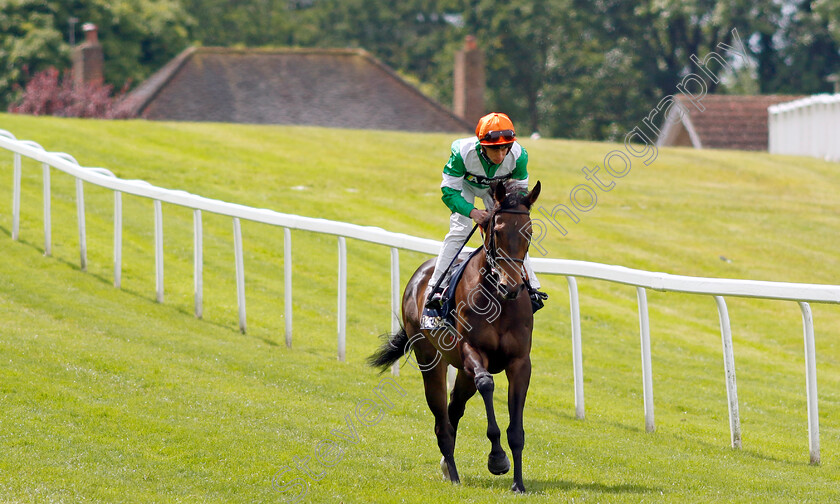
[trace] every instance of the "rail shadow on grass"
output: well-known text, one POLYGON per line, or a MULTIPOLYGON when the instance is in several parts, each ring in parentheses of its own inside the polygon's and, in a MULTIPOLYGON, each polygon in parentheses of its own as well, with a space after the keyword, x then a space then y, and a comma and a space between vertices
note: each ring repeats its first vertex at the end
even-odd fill
MULTIPOLYGON (((599 483, 584 483, 559 479, 555 480, 527 479, 527 475, 524 480, 528 494, 540 494, 558 490, 563 491, 577 490, 607 494, 660 494, 663 489, 634 484, 625 484, 611 485, 599 483)), ((508 490, 511 484, 510 477, 464 477, 464 486, 489 489, 508 490)))
MULTIPOLYGON (((728 440, 719 444, 704 440, 679 430, 679 424, 661 424, 655 433, 651 433, 650 435, 666 436, 692 446, 699 447, 708 452, 726 452, 768 462, 783 464, 794 467, 809 466, 807 450, 807 439, 803 443, 803 453, 802 457, 786 458, 780 458, 760 452, 760 440, 753 439, 751 447, 736 449, 731 447, 728 440)), ((648 435, 643 428, 614 421, 602 421, 602 423, 616 428, 644 435, 648 435)))
MULTIPOLYGON (((191 309, 164 303, 158 303, 154 296, 147 295, 139 291, 124 287, 120 287, 118 290, 123 293, 130 295, 140 300, 169 307, 180 313, 189 317, 199 323, 213 326, 233 332, 239 332, 239 329, 233 325, 220 322, 216 322, 203 318, 197 319, 191 309)), ((60 257, 54 256, 44 257, 45 249, 37 244, 24 239, 18 238, 17 243, 38 251, 43 258, 55 261, 68 267, 72 270, 87 275, 92 278, 107 286, 113 287, 114 283, 113 278, 107 277, 101 274, 88 271, 82 271, 81 266, 76 262, 60 257)), ((4 234, 11 239, 11 233, 9 229, 0 225, 0 233, 4 234)), ((277 342, 264 338, 257 338, 269 345, 274 346, 280 346, 277 342)))
POLYGON ((763 461, 787 465, 793 467, 806 467, 811 466, 808 459, 808 453, 807 440, 804 441, 801 454, 794 455, 795 458, 781 458, 763 453, 759 451, 760 447, 760 440, 753 439, 751 447, 736 449, 731 447, 728 442, 725 444, 717 444, 706 441, 680 433, 671 433, 670 436, 685 443, 690 443, 693 445, 700 446, 709 452, 723 452, 730 453, 737 456, 743 456, 763 461))
POLYGON ((552 408, 543 408, 539 410, 540 414, 559 420, 564 421, 573 426, 592 429, 596 426, 629 432, 636 434, 646 434, 645 430, 643 425, 625 423, 624 422, 596 416, 596 413, 590 412, 590 417, 583 419, 578 419, 575 413, 570 410, 559 410, 552 408))

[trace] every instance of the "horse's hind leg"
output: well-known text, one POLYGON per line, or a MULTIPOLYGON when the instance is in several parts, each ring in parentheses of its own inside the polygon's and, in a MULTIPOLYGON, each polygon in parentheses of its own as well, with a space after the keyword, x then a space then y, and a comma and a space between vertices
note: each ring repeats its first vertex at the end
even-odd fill
POLYGON ((427 403, 435 419, 435 432, 440 450, 442 454, 441 467, 444 477, 455 484, 460 482, 454 459, 455 431, 449 420, 447 411, 446 378, 447 365, 431 344, 422 339, 415 347, 417 361, 422 372, 427 403))
POLYGON ((454 429, 456 441, 457 435, 458 425, 464 414, 466 402, 476 393, 476 387, 473 379, 469 377, 465 371, 459 370, 456 378, 454 387, 451 393, 448 411, 449 420, 454 429))

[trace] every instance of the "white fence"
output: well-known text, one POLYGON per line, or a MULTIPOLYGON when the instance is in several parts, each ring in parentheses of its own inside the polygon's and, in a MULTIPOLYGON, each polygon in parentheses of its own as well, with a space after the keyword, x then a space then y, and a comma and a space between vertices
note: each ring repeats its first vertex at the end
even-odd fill
POLYGON ((840 94, 822 94, 789 102, 773 105, 768 108, 769 152, 775 154, 805 155, 830 161, 840 161, 840 101, 840 94))
MULTIPOLYGON (((399 249, 437 255, 440 242, 363 226, 286 214, 214 200, 183 192, 153 186, 143 181, 119 179, 106 169, 82 167, 68 154, 48 152, 34 142, 17 140, 8 131, 0 130, 0 147, 13 152, 14 160, 12 216, 12 239, 17 241, 19 232, 22 156, 42 162, 44 203, 44 249, 47 256, 51 254, 50 209, 50 169, 55 168, 75 178, 81 269, 86 270, 84 182, 114 190, 114 284, 120 287, 122 246, 122 193, 148 198, 154 201, 156 298, 163 302, 164 292, 162 201, 192 209, 194 213, 194 259, 195 315, 202 316, 202 211, 231 217, 234 233, 235 264, 240 330, 246 331, 245 279, 240 219, 284 227, 284 300, 286 345, 291 346, 292 328, 292 292, 291 229, 337 235, 339 253, 338 276, 338 360, 344 360, 346 336, 346 237, 391 247, 391 313, 400 313, 399 249)), ((584 401, 582 345, 577 278, 582 277, 635 286, 639 310, 643 392, 646 431, 655 430, 649 322, 646 293, 648 289, 710 296, 716 301, 720 322, 732 448, 741 447, 741 437, 733 347, 728 313, 724 296, 772 299, 798 302, 802 313, 806 370, 806 385, 810 462, 819 464, 819 431, 814 332, 809 302, 840 304, 840 286, 691 277, 651 272, 582 261, 534 258, 533 265, 536 272, 565 276, 569 287, 576 417, 583 419, 585 415, 584 401)), ((392 329, 397 331, 399 322, 392 316, 392 329)))

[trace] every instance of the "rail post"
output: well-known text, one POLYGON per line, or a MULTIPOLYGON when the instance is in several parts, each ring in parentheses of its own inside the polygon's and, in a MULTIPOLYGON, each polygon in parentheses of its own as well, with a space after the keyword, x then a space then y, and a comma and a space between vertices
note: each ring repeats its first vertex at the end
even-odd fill
MULTIPOLYGON (((401 311, 400 294, 400 281, 399 258, 399 252, 397 248, 393 247, 391 249, 391 331, 393 335, 398 332, 400 328, 400 315, 401 311)), ((392 365, 392 374, 399 377, 399 360, 392 365)))
POLYGON ((114 285, 117 289, 121 287, 122 253, 122 194, 120 191, 115 191, 114 194, 114 276, 114 285))
POLYGON ((160 200, 154 200, 155 246, 155 260, 156 282, 156 299, 158 303, 163 303, 164 299, 164 266, 163 243, 163 233, 162 208, 160 200))
POLYGON ((718 309, 720 322, 726 386, 731 439, 731 447, 737 449, 741 448, 741 434, 735 365, 730 323, 727 306, 723 297, 719 296, 714 296, 718 309))
POLYGON ((799 302, 802 314, 804 331, 804 338, 806 373, 806 385, 808 420, 809 444, 810 464, 815 465, 820 465, 819 422, 816 368, 816 355, 812 313, 809 304, 805 302, 799 302))
POLYGON ((43 202, 44 224, 44 255, 48 257, 52 255, 51 224, 51 191, 50 166, 46 163, 42 163, 43 179, 43 202))
POLYGON ((194 252, 193 256, 194 264, 194 309, 195 317, 199 319, 203 319, 203 231, 202 214, 201 210, 195 209, 193 213, 194 235, 194 252))
POLYGON ((242 334, 245 334, 247 329, 246 318, 245 278, 244 269, 244 257, 240 219, 237 217, 233 217, 234 237, 236 279, 238 304, 239 328, 242 334))
POLYGON ((287 348, 291 348, 292 344, 292 252, 291 233, 289 228, 284 228, 284 307, 285 329, 285 339, 287 348))
POLYGON ((645 419, 645 428, 647 432, 655 432, 652 370, 650 340, 649 317, 647 302, 646 291, 643 287, 636 287, 639 314, 640 328, 641 351, 643 382, 643 388, 645 419))
POLYGON ((12 212, 13 218, 11 238, 16 241, 19 239, 20 215, 21 187, 21 155, 15 152, 14 157, 13 180, 13 193, 12 212))
POLYGON ((87 257, 86 234, 86 228, 85 207, 83 181, 79 178, 75 178, 76 188, 77 213, 78 223, 80 256, 80 265, 81 271, 86 272, 87 270, 87 257))
POLYGON ((346 239, 342 236, 338 236, 338 243, 339 266, 338 279, 338 318, 337 322, 338 330, 338 360, 344 362, 346 357, 346 286, 347 280, 346 247, 346 239))
POLYGON ((580 318, 580 314, 578 292, 576 280, 573 276, 566 276, 569 287, 572 337, 573 368, 574 376, 575 398, 575 406, 576 418, 581 419, 585 418, 583 378, 582 349, 580 318))

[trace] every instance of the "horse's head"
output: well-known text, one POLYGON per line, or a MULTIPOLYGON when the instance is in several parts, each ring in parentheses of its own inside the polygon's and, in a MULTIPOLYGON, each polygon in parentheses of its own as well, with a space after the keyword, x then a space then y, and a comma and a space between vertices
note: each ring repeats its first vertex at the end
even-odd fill
POLYGON ((530 192, 524 192, 516 188, 511 181, 506 184, 498 183, 491 187, 495 204, 486 230, 484 243, 488 265, 491 269, 490 273, 494 278, 498 294, 504 299, 515 299, 525 286, 525 279, 523 263, 528 250, 532 232, 531 228, 530 209, 539 196, 541 185, 539 180, 530 192))

